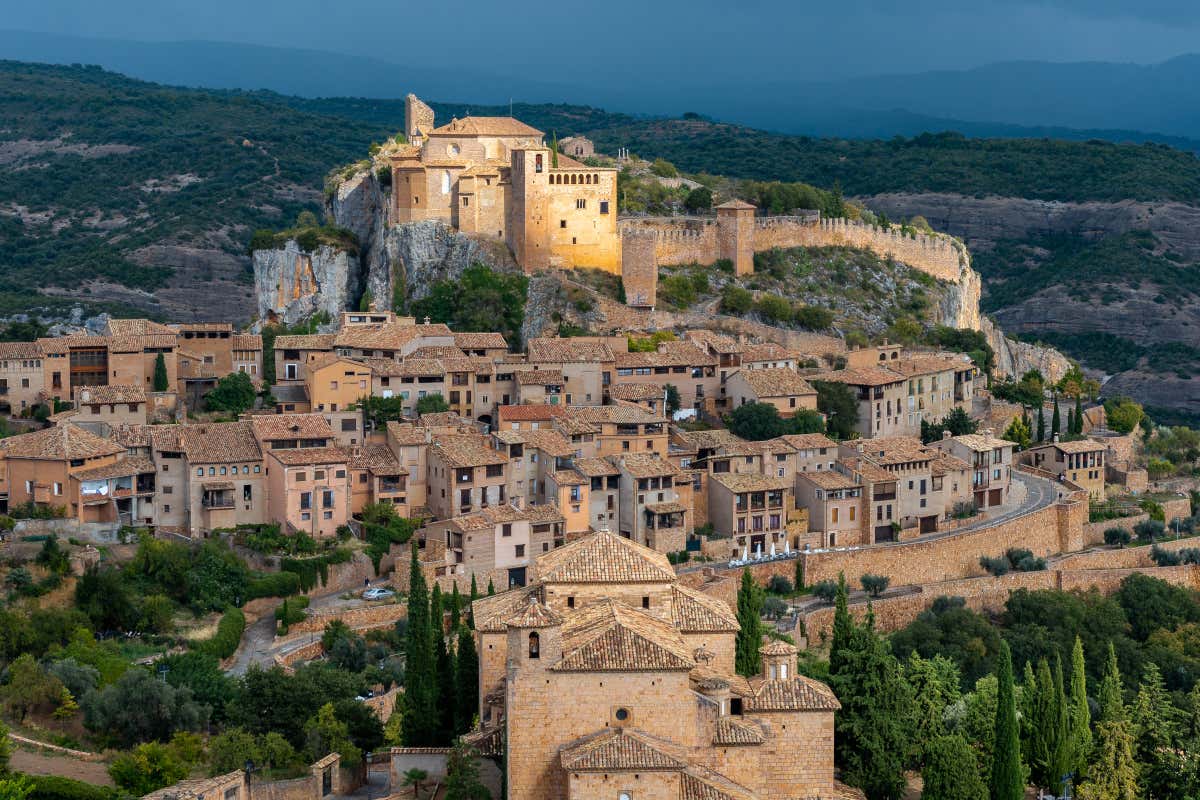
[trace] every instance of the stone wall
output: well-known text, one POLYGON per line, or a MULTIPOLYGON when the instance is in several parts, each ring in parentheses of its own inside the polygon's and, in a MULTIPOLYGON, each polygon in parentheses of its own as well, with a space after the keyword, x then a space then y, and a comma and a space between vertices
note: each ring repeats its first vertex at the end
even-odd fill
MULTIPOLYGON (((934 583, 905 593, 874 599, 870 604, 878 629, 887 633, 905 627, 931 606, 938 597, 961 597, 969 609, 982 613, 1001 613, 1012 592, 1022 589, 1033 591, 1054 589, 1071 590, 1087 590, 1093 587, 1107 594, 1118 590, 1122 580, 1132 574, 1143 573, 1175 585, 1197 588, 1200 584, 1200 566, 1158 567, 1111 569, 1073 568, 1011 573, 998 577, 992 576, 934 583)), ((834 611, 833 606, 823 606, 803 614, 801 618, 810 642, 818 643, 828 636, 832 626, 834 611)), ((850 605, 851 613, 860 619, 866 616, 869 604, 860 598, 850 605)), ((1096 556, 1134 552, 1126 551, 1104 551, 1096 556)), ((1081 564, 1087 562, 1075 561, 1071 564, 1081 564)))
POLYGON ((288 636, 277 641, 287 641, 305 634, 322 632, 330 621, 340 620, 353 630, 358 630, 382 627, 393 624, 397 621, 406 617, 407 609, 405 603, 387 603, 309 615, 303 620, 290 625, 288 636))
MULTIPOLYGON (((969 270, 969 263, 964 246, 944 235, 906 234, 895 228, 890 230, 845 219, 818 219, 806 216, 789 217, 761 217, 754 219, 753 248, 756 253, 776 248, 831 246, 848 246, 868 249, 882 256, 889 256, 946 282, 958 282, 964 270, 969 270)), ((718 224, 714 217, 642 217, 621 219, 619 224, 622 234, 629 232, 652 233, 656 235, 655 255, 658 264, 713 263, 719 256, 718 224)))

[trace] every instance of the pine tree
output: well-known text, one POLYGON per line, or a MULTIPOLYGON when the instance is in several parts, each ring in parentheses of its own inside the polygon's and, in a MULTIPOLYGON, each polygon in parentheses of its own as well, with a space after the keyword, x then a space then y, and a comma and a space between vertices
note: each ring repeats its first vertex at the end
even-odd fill
POLYGON ((1158 665, 1151 661, 1146 666, 1144 675, 1131 711, 1132 733, 1135 744, 1134 755, 1141 768, 1141 781, 1147 797, 1164 798, 1182 795, 1177 786, 1178 774, 1182 771, 1179 756, 1180 750, 1185 747, 1182 735, 1184 715, 1172 702, 1170 695, 1166 689, 1158 665))
POLYGON ((1056 395, 1052 396, 1053 410, 1051 428, 1051 439, 1057 436, 1061 433, 1061 425, 1059 405, 1058 404, 1056 395))
POLYGON ((1074 420, 1074 428, 1071 432, 1076 435, 1082 435, 1083 431, 1083 416, 1081 400, 1081 395, 1077 395, 1075 399, 1074 420))
POLYGON ((898 800, 906 788, 904 769, 912 756, 917 737, 916 724, 917 711, 912 688, 887 643, 873 630, 873 619, 870 614, 865 625, 856 624, 846 612, 842 624, 849 629, 848 636, 838 645, 837 670, 831 667, 830 682, 843 707, 836 718, 835 755, 847 782, 864 790, 869 799, 898 800))
POLYGON ((1070 735, 1069 770, 1074 772, 1078 779, 1084 774, 1092 749, 1092 737, 1090 725, 1090 709, 1088 703, 1084 654, 1081 639, 1076 635, 1072 655, 1072 665, 1070 719, 1069 723, 1070 735))
POLYGON ((1036 435, 1036 440, 1039 442, 1044 442, 1046 438, 1046 432, 1044 410, 1044 405, 1039 405, 1038 412, 1038 417, 1036 435))
POLYGON ((835 612, 832 630, 830 657, 830 672, 835 672, 841 669, 842 652, 849 646, 854 629, 854 622, 848 610, 848 592, 844 574, 839 572, 839 577, 835 602, 835 612))
POLYGON ((922 773, 923 785, 922 800, 978 800, 986 796, 987 788, 980 775, 976 758, 969 744, 960 735, 951 735, 934 738, 926 749, 922 773))
POLYGON ((1014 693, 1012 659, 1007 642, 1001 640, 1000 653, 997 661, 998 697, 994 729, 995 739, 989 790, 990 800, 1024 800, 1024 771, 1021 764, 1020 749, 1014 693))
POLYGON ((456 669, 455 725, 456 733, 460 735, 471 730, 478 711, 479 701, 479 685, 478 656, 473 633, 462 625, 458 631, 458 643, 455 663, 456 669))
POLYGON ((154 367, 152 385, 154 392, 166 392, 169 388, 169 378, 165 361, 164 354, 160 351, 156 357, 154 367))
POLYGON ((763 592, 755 583, 749 569, 744 569, 740 588, 737 597, 737 612, 740 628, 736 637, 735 665, 738 674, 749 677, 757 675, 761 672, 761 658, 759 651, 762 645, 763 632, 761 619, 763 603, 763 592))
POLYGON ((406 632, 405 704, 402 734, 405 745, 418 747, 435 746, 437 718, 434 706, 436 691, 428 594, 425 580, 419 565, 417 545, 415 539, 412 544, 410 570, 410 585, 408 601, 408 626, 406 632))

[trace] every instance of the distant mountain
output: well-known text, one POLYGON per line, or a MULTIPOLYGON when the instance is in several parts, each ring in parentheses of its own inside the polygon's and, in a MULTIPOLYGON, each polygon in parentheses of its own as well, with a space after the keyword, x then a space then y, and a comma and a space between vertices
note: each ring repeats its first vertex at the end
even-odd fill
POLYGON ((1007 62, 966 70, 903 74, 825 82, 786 81, 716 85, 679 80, 621 85, 578 85, 449 67, 409 66, 374 56, 207 41, 145 42, 0 30, 0 58, 58 64, 96 64, 137 78, 175 86, 270 91, 303 98, 338 97, 397 99, 410 92, 472 109, 476 103, 500 107, 512 99, 529 103, 584 103, 646 116, 676 115, 689 111, 766 130, 815 136, 878 138, 952 130, 974 137, 1037 137, 1160 142, 1187 149, 1199 149, 1191 139, 1200 139, 1200 56, 1184 56, 1156 65, 1081 63, 1007 62))

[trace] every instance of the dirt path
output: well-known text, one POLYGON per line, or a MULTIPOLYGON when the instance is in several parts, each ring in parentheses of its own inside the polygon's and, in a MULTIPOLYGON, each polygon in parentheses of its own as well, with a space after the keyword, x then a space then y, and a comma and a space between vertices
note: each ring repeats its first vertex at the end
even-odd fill
POLYGON ((11 770, 34 775, 54 775, 79 780, 95 785, 113 786, 107 771, 107 765, 100 762, 89 762, 62 755, 52 755, 19 748, 14 750, 9 765, 11 770))

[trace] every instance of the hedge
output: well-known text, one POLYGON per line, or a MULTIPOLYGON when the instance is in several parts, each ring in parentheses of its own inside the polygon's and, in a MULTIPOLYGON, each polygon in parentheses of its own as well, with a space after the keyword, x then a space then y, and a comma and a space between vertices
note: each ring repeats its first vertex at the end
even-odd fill
POLYGON ((118 791, 112 788, 94 785, 81 781, 58 776, 40 775, 27 775, 33 786, 26 800, 112 800, 118 796, 118 791))
POLYGON ((298 593, 300 589, 300 576, 293 571, 284 571, 277 573, 270 573, 252 579, 248 585, 246 595, 248 600, 267 597, 285 597, 298 593))
POLYGON ((345 548, 339 548, 322 555, 310 558, 285 558, 281 560, 281 570, 285 572, 294 573, 298 576, 300 590, 306 592, 318 584, 324 586, 328 581, 328 565, 348 562, 352 556, 350 550, 345 548))
POLYGON ((198 644, 196 648, 221 660, 230 657, 236 651, 246 627, 244 613, 239 609, 231 607, 225 611, 219 622, 216 634, 211 638, 198 644))

